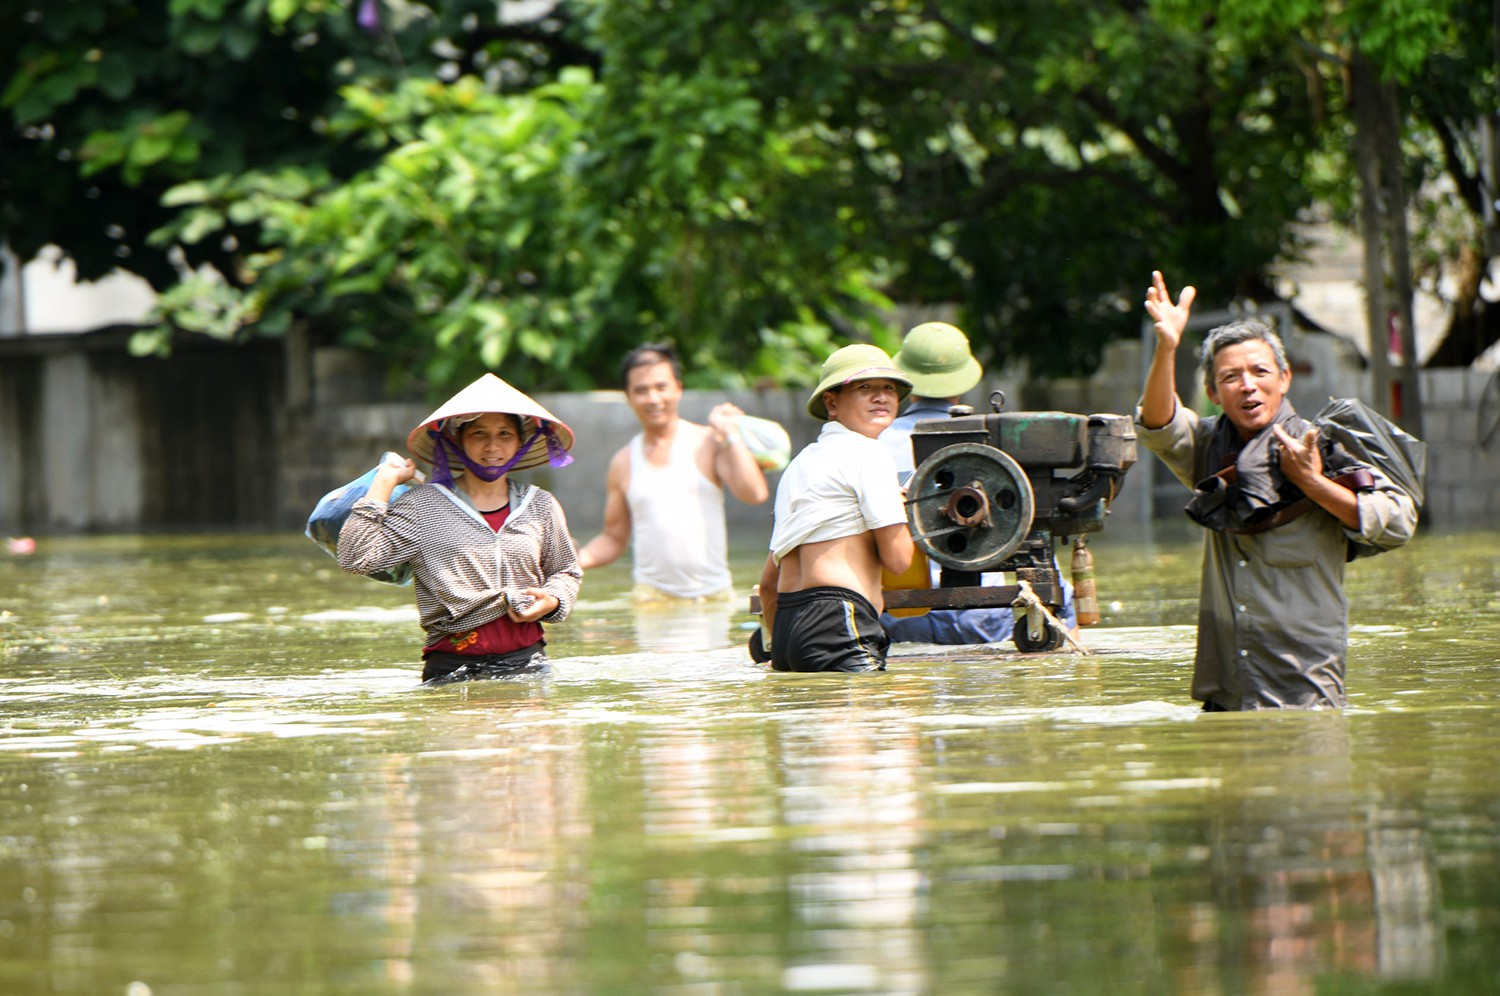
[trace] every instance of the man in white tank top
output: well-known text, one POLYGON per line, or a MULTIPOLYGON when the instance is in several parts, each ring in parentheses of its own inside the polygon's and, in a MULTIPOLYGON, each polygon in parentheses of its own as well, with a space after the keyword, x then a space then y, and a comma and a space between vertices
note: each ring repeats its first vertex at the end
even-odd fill
POLYGON ((585 571, 614 562, 629 546, 633 551, 633 575, 639 593, 687 599, 728 598, 732 587, 728 563, 723 488, 746 504, 763 504, 769 496, 765 477, 734 426, 742 410, 727 402, 711 410, 707 426, 686 421, 677 414, 683 391, 680 364, 670 345, 648 344, 630 352, 622 363, 626 397, 643 430, 613 456, 608 471, 603 530, 579 550, 579 562, 585 571))

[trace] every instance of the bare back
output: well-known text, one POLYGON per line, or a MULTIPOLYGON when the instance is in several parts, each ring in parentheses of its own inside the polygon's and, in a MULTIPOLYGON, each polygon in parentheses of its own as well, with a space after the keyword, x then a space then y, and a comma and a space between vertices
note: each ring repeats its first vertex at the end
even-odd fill
POLYGON ((882 569, 880 534, 888 531, 897 532, 909 543, 905 523, 837 539, 806 543, 789 552, 780 562, 777 590, 784 593, 804 590, 812 587, 829 586, 841 587, 860 593, 879 611, 883 608, 882 569))

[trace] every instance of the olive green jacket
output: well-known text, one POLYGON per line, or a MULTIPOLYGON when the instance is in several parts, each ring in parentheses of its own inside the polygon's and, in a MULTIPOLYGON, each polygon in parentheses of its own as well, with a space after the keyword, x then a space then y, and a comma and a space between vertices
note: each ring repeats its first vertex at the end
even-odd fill
MULTIPOLYGON (((1374 489, 1357 494, 1360 530, 1352 532, 1320 507, 1268 532, 1246 535, 1207 530, 1201 585, 1192 698, 1229 710, 1289 707, 1342 707, 1346 702, 1344 677, 1348 635, 1348 606, 1344 591, 1344 572, 1351 538, 1376 547, 1391 548, 1404 544, 1415 532, 1418 512, 1409 498, 1376 471, 1374 489)), ((1138 439, 1190 488, 1211 474, 1205 457, 1219 417, 1202 418, 1179 403, 1170 423, 1154 430, 1143 426, 1138 408, 1135 420, 1138 439)))

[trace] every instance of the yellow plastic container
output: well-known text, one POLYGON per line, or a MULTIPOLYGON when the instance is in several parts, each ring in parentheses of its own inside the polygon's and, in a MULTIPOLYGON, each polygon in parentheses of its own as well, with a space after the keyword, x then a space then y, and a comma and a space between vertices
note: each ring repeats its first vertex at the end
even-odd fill
MULTIPOLYGON (((907 570, 898 575, 882 568, 882 590, 886 592, 900 590, 926 590, 931 588, 931 579, 929 558, 921 548, 915 548, 910 566, 907 570)), ((927 607, 914 607, 910 608, 888 609, 891 615, 898 617, 912 617, 924 615, 931 610, 927 607)))

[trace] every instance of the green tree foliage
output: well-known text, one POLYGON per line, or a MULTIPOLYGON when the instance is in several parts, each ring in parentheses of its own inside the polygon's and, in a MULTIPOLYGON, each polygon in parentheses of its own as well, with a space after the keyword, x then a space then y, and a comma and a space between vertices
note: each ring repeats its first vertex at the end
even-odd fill
MULTIPOLYGON (((152 129, 234 134, 247 144, 236 158, 177 170, 129 158, 133 132, 95 128, 66 151, 51 140, 70 105, 37 103, 33 95, 53 64, 42 44, 24 50, 30 66, 11 83, 11 105, 26 116, 37 162, 88 158, 65 195, 99 199, 89 177, 115 176, 150 208, 148 224, 98 226, 100 273, 119 261, 158 278, 164 313, 175 326, 226 337, 245 330, 276 335, 301 321, 321 337, 371 349, 400 369, 443 385, 483 364, 538 386, 585 386, 614 380, 619 354, 644 338, 674 337, 698 370, 721 382, 804 377, 833 344, 833 328, 870 338, 887 334, 874 317, 891 303, 877 288, 878 259, 844 248, 837 206, 819 201, 804 178, 823 169, 826 143, 765 129, 742 81, 693 76, 638 88, 635 105, 605 116, 606 92, 587 70, 600 56, 571 42, 569 13, 522 26, 495 24, 493 4, 380 4, 381 26, 371 37, 354 27, 355 12, 334 4, 288 1, 239 9, 260 33, 236 53, 277 46, 321 51, 324 77, 307 90, 259 80, 269 102, 297 102, 298 111, 266 116, 303 122, 287 154, 256 156, 249 146, 261 116, 242 118, 233 98, 192 116, 153 105, 141 113, 152 129)), ((175 3, 153 11, 104 3, 167 48, 207 5, 175 3)), ((53 24, 50 11, 30 15, 58 38, 82 36, 75 47, 104 46, 107 22, 53 24)), ((142 349, 166 348, 169 327, 137 337, 142 349)), ((32 240, 75 243, 55 226, 38 226, 32 240)), ((27 209, 19 196, 5 210, 18 219, 27 209)))
MULTIPOLYGON (((287 0, 80 1, 28 8, 23 34, 0 42, 14 70, 2 94, 18 153, 0 159, 0 229, 23 256, 48 241, 63 245, 89 277, 121 264, 153 280, 173 323, 213 335, 279 334, 299 322, 323 339, 365 347, 442 387, 483 363, 536 387, 609 384, 620 352, 646 338, 674 338, 703 382, 802 381, 836 339, 896 337, 879 317, 890 302, 955 303, 984 358, 1024 354, 1043 372, 1088 372, 1109 339, 1138 334, 1140 292, 1154 265, 1196 281, 1208 299, 1273 296, 1265 275, 1272 260, 1298 251, 1292 222, 1317 201, 1348 209, 1348 120, 1341 65, 1355 47, 1409 86, 1413 181, 1460 174, 1454 218, 1478 217, 1477 165, 1467 146, 1477 116, 1494 112, 1493 48, 1458 25, 1482 21, 1479 0, 1230 1, 980 0, 567 0, 519 24, 496 18, 513 4, 287 0)), ((1476 242, 1470 222, 1427 246, 1434 265, 1476 242)))
MULTIPOLYGON (((345 151, 311 140, 312 123, 336 104, 336 88, 348 47, 326 38, 356 31, 354 26, 294 8, 270 12, 266 3, 229 4, 220 0, 133 3, 122 0, 84 0, 65 4, 11 3, 19 10, 0 39, 0 62, 9 74, 0 93, 10 123, 0 168, 0 232, 23 260, 50 242, 64 247, 84 279, 97 279, 116 267, 128 268, 161 289, 174 285, 179 272, 168 253, 149 251, 144 239, 178 213, 161 199, 174 184, 205 176, 232 175, 265 163, 327 164, 329 168, 354 168, 345 151)), ((231 227, 225 239, 182 247, 181 263, 234 268, 234 237, 254 239, 255 233, 231 227)))
POLYGON ((1160 0, 1158 7, 1165 18, 1237 36, 1249 44, 1284 52, 1307 80, 1319 152, 1304 180, 1315 201, 1337 221, 1356 229, 1357 152, 1349 82, 1356 59, 1366 59, 1398 92, 1405 185, 1411 203, 1393 207, 1414 216, 1412 269, 1420 287, 1449 305, 1450 323, 1446 338, 1429 364, 1466 365, 1500 338, 1500 309, 1486 302, 1480 288, 1500 247, 1500 231, 1485 199, 1494 202, 1500 162, 1493 146, 1500 122, 1500 6, 1489 0, 1229 0, 1160 0))

